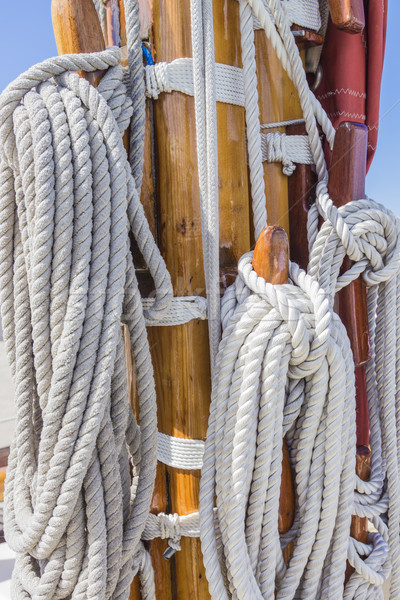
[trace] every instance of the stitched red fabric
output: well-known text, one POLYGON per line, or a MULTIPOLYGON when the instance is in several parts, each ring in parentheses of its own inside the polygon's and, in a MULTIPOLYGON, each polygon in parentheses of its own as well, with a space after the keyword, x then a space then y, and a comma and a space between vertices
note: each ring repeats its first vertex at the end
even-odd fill
POLYGON ((323 72, 322 82, 316 94, 330 118, 335 128, 343 121, 348 121, 364 123, 368 126, 368 140, 367 171, 371 163, 377 144, 379 112, 380 89, 383 65, 386 35, 387 7, 387 0, 372 0, 365 2, 366 28, 362 34, 353 34, 337 29, 329 20, 321 61, 323 72))

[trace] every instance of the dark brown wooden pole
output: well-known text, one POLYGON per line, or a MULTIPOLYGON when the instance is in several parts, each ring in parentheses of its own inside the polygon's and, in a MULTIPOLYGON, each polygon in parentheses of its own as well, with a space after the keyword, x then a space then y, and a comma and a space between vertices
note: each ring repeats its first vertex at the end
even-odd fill
MULTIPOLYGON (((368 319, 366 287, 363 279, 360 277, 338 293, 339 314, 346 328, 350 341, 355 364, 356 390, 357 457, 356 470, 358 475, 363 479, 368 479, 369 475, 370 452, 369 447, 369 424, 366 386, 365 365, 369 358, 368 319)), ((353 200, 362 199, 365 195, 365 180, 368 131, 365 125, 346 122, 340 124, 336 132, 331 164, 329 172, 329 193, 336 206, 342 206, 353 200)), ((367 520, 354 516, 352 520, 351 533, 358 540, 366 544, 368 535, 367 520)), ((341 270, 346 271, 351 265, 351 261, 347 257, 341 270)))
MULTIPOLYGON (((306 271, 309 259, 307 233, 307 221, 308 211, 310 207, 315 201, 315 187, 317 179, 314 166, 306 164, 297 164, 294 172, 288 179, 289 217, 290 245, 290 259, 296 263, 306 271)), ((306 130, 304 124, 296 124, 286 127, 286 135, 306 135, 306 130)))

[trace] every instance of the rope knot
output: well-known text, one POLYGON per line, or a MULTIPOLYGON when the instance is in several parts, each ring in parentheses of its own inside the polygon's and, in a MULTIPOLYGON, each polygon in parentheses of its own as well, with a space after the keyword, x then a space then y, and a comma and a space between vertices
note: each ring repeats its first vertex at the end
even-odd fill
POLYGON ((367 285, 371 286, 388 281, 397 274, 400 256, 399 220, 389 210, 367 198, 351 202, 340 208, 335 207, 327 192, 318 196, 318 203, 325 221, 312 252, 310 260, 310 272, 330 294, 345 286, 362 274, 367 285), (355 263, 349 270, 339 276, 339 270, 345 253, 355 263), (331 265, 328 270, 325 265, 331 265))
POLYGON ((160 529, 160 535, 161 539, 168 539, 168 543, 170 548, 175 552, 181 550, 180 542, 181 538, 181 531, 179 519, 179 515, 176 513, 170 514, 166 514, 162 512, 158 514, 160 529))
POLYGON ((296 166, 290 156, 286 142, 287 134, 277 132, 261 135, 261 143, 263 155, 263 158, 269 162, 281 162, 283 166, 283 173, 287 176, 292 175, 296 168, 296 166))
POLYGON ((285 343, 290 346, 289 376, 293 379, 300 379, 316 373, 325 357, 333 332, 332 328, 335 321, 329 296, 316 280, 302 270, 294 263, 290 265, 291 283, 283 285, 272 285, 257 275, 252 266, 252 251, 240 259, 238 268, 239 276, 235 283, 235 290, 228 290, 221 309, 225 328, 238 306, 242 305, 246 307, 247 319, 257 324, 268 315, 270 327, 276 331, 283 325, 288 338, 285 343))
POLYGON ((165 92, 171 92, 172 90, 168 77, 168 62, 160 62, 153 65, 147 65, 145 68, 145 76, 146 96, 155 99, 157 99, 160 93, 165 92))

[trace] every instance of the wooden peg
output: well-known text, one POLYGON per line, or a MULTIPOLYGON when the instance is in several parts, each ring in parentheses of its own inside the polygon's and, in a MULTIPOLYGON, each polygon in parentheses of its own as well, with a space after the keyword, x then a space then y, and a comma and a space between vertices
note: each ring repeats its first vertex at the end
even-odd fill
POLYGON ((364 4, 363 0, 329 0, 330 12, 333 24, 338 28, 353 33, 361 33, 365 27, 365 19, 364 4))
MULTIPOLYGON (((272 226, 268 226, 261 233, 257 241, 254 252, 252 264, 254 269, 259 276, 264 278, 266 282, 277 285, 288 283, 289 255, 289 246, 287 234, 282 227, 272 226)), ((288 449, 286 439, 283 439, 283 448, 282 471, 279 505, 279 515, 278 528, 280 533, 286 533, 293 524, 295 507, 294 489, 288 449)))

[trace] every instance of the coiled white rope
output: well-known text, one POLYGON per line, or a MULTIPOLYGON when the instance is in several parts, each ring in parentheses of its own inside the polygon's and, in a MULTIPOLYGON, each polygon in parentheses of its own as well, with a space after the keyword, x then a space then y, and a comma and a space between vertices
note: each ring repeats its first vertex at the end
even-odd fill
POLYGON ((338 210, 333 207, 317 239, 310 262, 314 266, 308 275, 291 264, 291 285, 272 286, 256 275, 251 266, 252 253, 240 259, 238 280, 228 291, 222 308, 223 334, 217 360, 200 492, 200 530, 204 560, 212 598, 258 598, 268 599, 279 598, 378 598, 390 568, 392 572, 392 597, 396 598, 399 574, 398 459, 399 437, 396 426, 394 392, 399 369, 393 362, 400 351, 398 317, 384 327, 383 320, 389 309, 395 310, 400 296, 397 285, 400 268, 400 223, 390 212, 369 200, 361 200, 338 210), (332 308, 334 292, 364 272, 373 308, 377 308, 377 293, 383 298, 375 317, 380 324, 371 331, 375 356, 369 378, 377 382, 370 403, 378 418, 372 416, 371 429, 375 431, 371 445, 382 440, 373 455, 373 473, 370 482, 361 482, 355 475, 355 393, 352 355, 345 330, 332 308), (283 438, 286 434, 296 481, 296 518, 291 532, 279 540, 278 517, 283 438), (353 511, 355 486, 358 490, 358 514, 369 517, 377 530, 366 547, 349 539, 350 518, 353 511), (345 249, 357 262, 351 271, 338 277, 345 249), (356 570, 343 592, 346 554, 356 570), (293 541, 293 549, 288 566, 284 565, 281 548, 293 541), (389 508, 388 530, 379 516, 389 508), (365 502, 362 494, 368 494, 368 489, 376 493, 365 502), (365 562, 359 558, 359 553, 369 556, 365 562), (216 521, 214 513, 214 495, 216 499, 216 521))
POLYGON ((168 306, 171 294, 169 277, 146 222, 120 136, 132 111, 123 89, 119 49, 113 48, 99 54, 63 56, 51 59, 30 69, 6 89, 0 100, 1 173, 0 178, 0 269, 2 320, 6 345, 15 385, 17 413, 16 431, 8 465, 5 507, 5 526, 8 543, 18 553, 13 578, 14 598, 128 598, 132 576, 140 569, 144 598, 154 597, 150 562, 141 543, 152 494, 157 454, 156 406, 153 376, 142 307, 129 247, 129 231, 134 236, 157 283, 156 302, 149 310, 149 316, 156 316, 161 306, 168 306), (129 405, 121 324, 122 319, 128 324, 135 362, 140 408, 140 430, 129 405), (109 103, 90 84, 71 71, 108 69, 103 88, 109 103))

